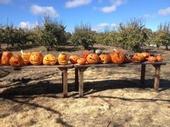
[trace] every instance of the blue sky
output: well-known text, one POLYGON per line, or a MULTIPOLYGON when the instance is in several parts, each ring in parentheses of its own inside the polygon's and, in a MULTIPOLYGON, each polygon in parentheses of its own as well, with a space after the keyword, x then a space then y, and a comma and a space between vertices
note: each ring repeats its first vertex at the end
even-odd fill
POLYGON ((134 18, 139 18, 143 20, 147 27, 156 30, 157 26, 161 23, 168 22, 170 21, 170 0, 0 0, 0 24, 14 24, 15 26, 28 27, 30 28, 42 22, 43 17, 46 15, 50 16, 52 18, 61 22, 68 27, 66 27, 66 31, 74 31, 74 26, 78 25, 82 23, 91 25, 94 30, 101 31, 107 28, 111 28, 116 26, 121 22, 126 22, 134 18))

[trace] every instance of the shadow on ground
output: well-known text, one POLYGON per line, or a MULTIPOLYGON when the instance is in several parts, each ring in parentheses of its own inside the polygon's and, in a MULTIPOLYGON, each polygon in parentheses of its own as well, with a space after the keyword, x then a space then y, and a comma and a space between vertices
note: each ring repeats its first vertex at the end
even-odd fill
MULTIPOLYGON (((15 82, 17 83, 15 83, 0 93, 0 97, 2 98, 20 96, 24 98, 24 97, 39 96, 47 96, 52 95, 56 97, 59 95, 59 97, 62 93, 62 84, 60 83, 54 83, 47 80, 45 81, 40 81, 35 83, 29 84, 29 80, 30 81, 32 80, 28 78, 29 79, 24 79, 16 81, 15 82)), ((147 88, 153 88, 153 80, 150 79, 146 80, 145 85, 140 83, 140 81, 136 79, 126 80, 121 79, 119 80, 109 80, 90 82, 85 82, 84 85, 84 91, 85 95, 89 95, 93 93, 94 93, 111 89, 118 89, 131 88, 135 88, 138 90, 144 89, 147 88)), ((165 79, 161 80, 160 91, 164 91, 165 90, 170 89, 170 80, 163 80, 165 79)), ((75 87, 74 83, 69 83, 69 92, 74 91, 75 91, 75 87)), ((74 96, 78 94, 78 92, 75 93, 77 94, 71 94, 71 96, 74 96)))

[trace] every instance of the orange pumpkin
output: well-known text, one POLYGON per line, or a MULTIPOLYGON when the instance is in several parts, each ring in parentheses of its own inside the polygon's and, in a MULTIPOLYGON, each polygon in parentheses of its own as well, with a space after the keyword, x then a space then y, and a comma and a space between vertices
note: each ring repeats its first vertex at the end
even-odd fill
POLYGON ((43 61, 43 56, 41 52, 32 52, 29 59, 30 63, 34 65, 41 65, 43 61))
POLYGON ((87 51, 85 51, 82 53, 82 57, 86 59, 87 57, 90 53, 90 52, 86 50, 87 51))
POLYGON ((150 55, 151 54, 147 52, 143 52, 140 54, 142 54, 144 58, 148 58, 150 55))
POLYGON ((18 67, 22 66, 24 63, 24 62, 21 56, 16 54, 11 57, 9 62, 11 66, 18 67))
POLYGON ((1 60, 1 64, 4 65, 9 65, 9 61, 13 54, 11 52, 5 51, 2 53, 1 60))
POLYGON ((163 60, 163 58, 160 54, 156 56, 156 58, 158 62, 162 62, 163 60))
POLYGON ((153 63, 157 61, 157 58, 154 56, 150 56, 147 58, 148 62, 149 62, 153 63))
POLYGON ((68 56, 64 53, 60 53, 58 56, 58 63, 62 65, 64 65, 68 64, 68 56))
POLYGON ((57 62, 56 56, 55 56, 52 54, 48 54, 44 56, 43 60, 43 64, 46 65, 55 65, 57 62))
POLYGON ((145 56, 143 55, 145 54, 139 53, 135 53, 132 58, 132 61, 135 62, 142 62, 146 60, 145 56))
POLYGON ((121 52, 113 52, 110 54, 112 63, 119 64, 121 64, 125 62, 125 54, 121 52))
POLYGON ((82 65, 86 64, 86 59, 84 58, 80 58, 77 60, 77 64, 82 65))
POLYGON ((21 50, 21 56, 24 62, 24 65, 29 65, 30 63, 29 58, 30 60, 31 52, 22 52, 21 50))
POLYGON ((111 58, 109 54, 102 54, 98 57, 100 57, 100 62, 104 64, 110 63, 111 62, 111 58))
POLYGON ((100 59, 98 55, 94 53, 90 53, 87 57, 86 59, 88 64, 96 64, 100 62, 100 59))
POLYGON ((72 64, 76 64, 78 59, 79 59, 79 56, 77 55, 71 55, 69 58, 69 59, 72 64))

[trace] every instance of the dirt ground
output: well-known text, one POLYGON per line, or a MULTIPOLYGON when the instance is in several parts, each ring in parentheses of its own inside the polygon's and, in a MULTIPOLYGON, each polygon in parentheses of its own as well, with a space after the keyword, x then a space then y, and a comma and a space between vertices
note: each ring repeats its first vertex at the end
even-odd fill
MULTIPOLYGON (((25 70, 8 73, 1 70, 0 71, 2 78, 0 78, 0 127, 73 127, 170 127, 170 66, 168 63, 166 66, 162 66, 161 71, 161 84, 159 93, 153 90, 153 82, 154 68, 150 65, 147 66, 146 81, 145 86, 142 86, 139 81, 140 75, 140 66, 136 66, 128 65, 127 67, 105 68, 90 68, 85 71, 85 95, 82 99, 78 97, 78 92, 74 90, 74 69, 69 70, 69 98, 62 98, 61 73, 58 71, 51 69, 38 70, 34 71, 30 70, 25 70)), ((164 55, 165 59, 169 61, 170 51, 165 51, 161 50, 160 52, 164 55)))

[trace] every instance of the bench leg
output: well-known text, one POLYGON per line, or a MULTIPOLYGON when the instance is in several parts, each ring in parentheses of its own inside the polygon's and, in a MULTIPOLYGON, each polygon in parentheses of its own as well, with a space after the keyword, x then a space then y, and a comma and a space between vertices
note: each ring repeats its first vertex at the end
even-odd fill
POLYGON ((82 97, 83 96, 84 86, 83 82, 84 78, 83 80, 84 75, 83 74, 84 70, 82 69, 78 69, 78 73, 79 81, 79 96, 82 97))
POLYGON ((157 92, 158 91, 160 84, 160 65, 155 65, 155 67, 154 65, 155 69, 154 82, 154 88, 157 92))
POLYGON ((78 70, 79 69, 75 68, 75 91, 78 91, 79 83, 78 74, 78 70))
POLYGON ((68 88, 67 75, 68 77, 67 69, 63 69, 62 72, 62 78, 63 92, 63 97, 67 97, 68 95, 68 88))
POLYGON ((141 80, 140 78, 141 84, 145 84, 145 78, 146 66, 147 65, 143 64, 141 66, 141 80))

